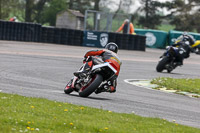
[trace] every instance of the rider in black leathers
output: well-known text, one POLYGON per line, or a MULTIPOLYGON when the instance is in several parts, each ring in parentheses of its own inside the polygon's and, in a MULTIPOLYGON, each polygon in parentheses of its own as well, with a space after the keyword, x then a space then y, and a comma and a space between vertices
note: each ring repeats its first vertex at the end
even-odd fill
POLYGON ((177 63, 177 66, 183 65, 183 61, 184 59, 189 57, 190 56, 190 52, 192 52, 191 44, 192 46, 195 42, 195 38, 194 40, 193 36, 192 36, 187 33, 183 33, 182 35, 177 38, 177 41, 171 46, 177 47, 177 52, 178 50, 176 59, 177 63))

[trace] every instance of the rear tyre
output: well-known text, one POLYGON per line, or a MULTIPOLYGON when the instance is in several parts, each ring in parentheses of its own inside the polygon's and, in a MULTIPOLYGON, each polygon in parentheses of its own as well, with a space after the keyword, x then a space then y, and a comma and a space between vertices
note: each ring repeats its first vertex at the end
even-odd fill
POLYGON ((101 75, 97 74, 95 74, 97 75, 93 77, 90 83, 88 83, 88 85, 84 87, 81 88, 79 92, 79 96, 83 97, 87 97, 95 91, 99 86, 102 82, 103 81, 103 77, 101 75))
POLYGON ((157 67, 156 68, 157 72, 162 72, 165 68, 166 64, 169 62, 169 58, 166 56, 164 56, 158 63, 157 67))

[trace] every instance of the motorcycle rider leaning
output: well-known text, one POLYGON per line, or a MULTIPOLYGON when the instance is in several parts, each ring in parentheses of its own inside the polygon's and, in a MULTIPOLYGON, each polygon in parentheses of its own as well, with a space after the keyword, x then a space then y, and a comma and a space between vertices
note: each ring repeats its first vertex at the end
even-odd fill
MULTIPOLYGON (((116 91, 117 82, 117 78, 119 74, 121 63, 122 65, 121 61, 117 55, 118 50, 118 46, 115 43, 111 42, 105 46, 105 49, 101 50, 92 50, 87 52, 84 57, 83 63, 85 63, 83 70, 84 71, 79 72, 75 72, 74 75, 78 77, 82 77, 86 76, 89 71, 90 71, 93 66, 94 65, 95 65, 106 62, 111 62, 115 65, 112 67, 116 68, 117 72, 111 79, 106 88, 100 92, 105 91, 110 92, 112 92, 111 93, 116 91)), ((95 92, 98 93, 100 93, 99 92, 95 92)))
POLYGON ((183 62, 184 58, 188 58, 190 56, 190 52, 192 52, 191 44, 192 46, 195 42, 194 38, 192 38, 194 37, 190 35, 187 33, 183 33, 182 35, 177 38, 177 41, 171 46, 177 47, 177 52, 178 50, 176 59, 177 63, 177 66, 183 65, 183 62))

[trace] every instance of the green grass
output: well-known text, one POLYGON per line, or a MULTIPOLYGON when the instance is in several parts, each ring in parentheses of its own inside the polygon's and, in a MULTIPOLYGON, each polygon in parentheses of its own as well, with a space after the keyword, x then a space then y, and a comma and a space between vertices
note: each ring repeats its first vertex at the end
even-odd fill
POLYGON ((35 98, 30 98, 17 95, 10 94, 0 93, 0 133, 12 133, 29 132, 52 133, 173 133, 200 133, 200 129, 180 125, 174 122, 171 123, 165 120, 160 119, 156 118, 147 118, 138 116, 134 114, 124 114, 116 113, 109 111, 87 107, 74 105, 66 103, 51 101, 45 99, 35 98))
POLYGON ((159 89, 161 87, 165 87, 170 90, 184 91, 187 92, 193 93, 200 94, 200 79, 182 79, 166 78, 155 78, 157 79, 153 79, 151 83, 159 85, 159 89))

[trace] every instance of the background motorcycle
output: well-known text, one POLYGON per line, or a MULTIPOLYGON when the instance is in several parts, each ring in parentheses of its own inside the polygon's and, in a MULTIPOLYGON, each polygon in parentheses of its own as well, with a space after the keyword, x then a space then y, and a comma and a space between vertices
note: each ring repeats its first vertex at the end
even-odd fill
POLYGON ((173 69, 175 69, 177 66, 177 62, 175 61, 176 59, 176 55, 178 51, 176 48, 176 47, 169 46, 168 48, 167 46, 166 52, 161 56, 159 61, 156 67, 157 72, 162 72, 165 68, 169 74, 173 69))
POLYGON ((192 45, 194 53, 199 54, 200 54, 200 40, 198 40, 195 42, 196 43, 192 45))
MULTIPOLYGON (((166 49, 165 53, 161 56, 159 61, 156 67, 157 72, 161 72, 166 69, 168 73, 169 73, 177 67, 178 65, 176 61, 176 55, 178 51, 178 48, 176 47, 170 46, 169 45, 166 49)), ((200 46, 200 42, 199 40, 197 41, 192 45, 191 46, 192 52, 195 52, 196 48, 198 48, 200 46)))
MULTIPOLYGON (((105 92, 109 85, 111 85, 111 83, 110 81, 112 78, 117 72, 117 71, 113 64, 109 62, 103 62, 101 58, 88 57, 86 61, 92 58, 94 64, 92 68, 86 75, 86 76, 81 77, 77 77, 75 76, 69 81, 64 90, 65 94, 69 94, 74 91, 78 92, 80 97, 87 97, 94 92, 96 93, 105 92), (95 60, 97 60, 98 58, 98 63, 95 63, 94 59, 95 60), (99 64, 99 61, 100 62, 102 63, 99 64)), ((79 71, 82 72, 85 64, 84 64, 80 67, 79 71)))

